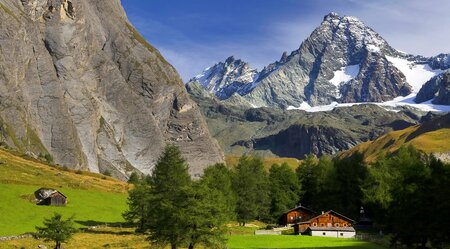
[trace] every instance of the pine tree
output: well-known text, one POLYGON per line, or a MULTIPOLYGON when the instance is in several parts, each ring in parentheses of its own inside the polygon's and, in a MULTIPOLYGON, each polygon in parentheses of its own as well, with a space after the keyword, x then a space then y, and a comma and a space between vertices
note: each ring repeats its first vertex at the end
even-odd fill
POLYGON ((188 205, 187 214, 189 229, 185 230, 189 236, 189 249, 193 249, 196 245, 201 243, 208 248, 225 248, 226 246, 225 230, 226 230, 225 224, 230 220, 232 216, 228 205, 226 196, 220 191, 218 189, 209 187, 207 182, 201 179, 199 182, 195 182, 192 193, 189 199, 190 204, 188 205))
POLYGON ((135 187, 129 191, 128 203, 129 209, 122 215, 127 222, 138 225, 137 231, 141 232, 145 231, 147 223, 148 215, 150 211, 150 206, 152 194, 151 190, 151 186, 146 182, 142 181, 142 182, 135 184, 135 187))
POLYGON ((179 148, 173 145, 168 145, 159 159, 155 167, 150 180, 150 191, 148 199, 149 203, 148 210, 148 215, 146 218, 146 228, 150 234, 149 239, 153 244, 162 245, 170 244, 172 249, 176 249, 180 245, 189 241, 189 234, 186 229, 189 225, 188 221, 189 217, 189 212, 188 208, 190 204, 189 195, 192 190, 192 181, 188 173, 188 165, 182 157, 179 148))
POLYGON ((44 227, 36 227, 37 233, 39 237, 45 238, 46 241, 54 241, 56 244, 54 249, 58 249, 62 248, 61 243, 65 243, 65 242, 69 241, 72 236, 76 231, 73 225, 73 217, 63 221, 61 214, 55 213, 53 217, 44 220, 44 227))
POLYGON ((233 179, 234 175, 232 171, 223 164, 217 164, 210 167, 206 168, 202 177, 201 181, 205 184, 211 189, 214 189, 222 193, 226 203, 227 210, 224 210, 229 218, 229 220, 235 219, 236 214, 235 214, 237 198, 235 193, 233 189, 233 179))
POLYGON ((303 196, 301 202, 304 206, 312 206, 313 202, 313 198, 317 197, 318 179, 318 169, 319 171, 318 165, 319 161, 315 155, 310 154, 304 159, 296 170, 296 173, 303 190, 303 196))
POLYGON ((238 220, 243 226, 247 222, 256 219, 268 219, 270 202, 268 187, 268 180, 266 172, 264 170, 262 160, 255 158, 242 157, 239 162, 238 166, 236 168, 236 173, 233 186, 237 197, 237 202, 236 211, 238 220))
POLYGON ((271 203, 271 207, 270 211, 272 222, 276 221, 284 212, 292 208, 300 201, 301 189, 300 183, 298 178, 293 170, 285 163, 280 166, 276 164, 272 165, 269 172, 269 184, 271 203))

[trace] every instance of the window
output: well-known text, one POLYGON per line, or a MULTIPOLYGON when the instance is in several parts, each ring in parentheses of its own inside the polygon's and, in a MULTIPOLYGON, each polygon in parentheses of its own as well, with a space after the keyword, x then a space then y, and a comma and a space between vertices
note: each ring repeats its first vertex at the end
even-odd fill
POLYGON ((339 227, 340 225, 341 224, 337 223, 336 222, 335 227, 339 227))
POLYGON ((342 233, 340 233, 340 236, 344 236, 344 234, 342 233))
POLYGON ((324 237, 326 234, 326 232, 323 232, 324 237))
POLYGON ((317 223, 313 223, 312 226, 315 227, 317 226, 317 223))
POLYGON ((342 225, 345 227, 347 227, 347 224, 345 223, 342 225))
POLYGON ((324 227, 324 223, 320 223, 320 227, 324 227))

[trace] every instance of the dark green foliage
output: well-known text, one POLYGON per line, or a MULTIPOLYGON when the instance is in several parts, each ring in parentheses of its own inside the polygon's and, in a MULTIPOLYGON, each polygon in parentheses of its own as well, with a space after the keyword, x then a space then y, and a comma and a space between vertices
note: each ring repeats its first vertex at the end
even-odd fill
POLYGON ((208 188, 217 190, 223 195, 224 201, 226 204, 227 209, 222 211, 226 213, 230 220, 236 218, 235 212, 237 197, 233 189, 233 179, 234 175, 232 171, 223 164, 217 164, 212 166, 205 169, 204 174, 201 181, 208 186, 208 188))
POLYGON ((432 157, 424 155, 411 147, 402 147, 394 157, 380 159, 370 171, 370 178, 365 189, 365 199, 376 213, 377 220, 387 232, 392 234, 393 243, 399 242, 409 248, 426 248, 431 245, 435 248, 444 248, 450 244, 450 237, 448 232, 450 212, 450 191, 448 187, 450 183, 450 165, 446 165, 432 157))
POLYGON ((359 209, 363 197, 362 188, 367 176, 367 169, 363 162, 362 155, 356 154, 349 158, 332 160, 325 156, 317 159, 313 156, 308 156, 296 170, 297 175, 302 185, 302 189, 304 192, 304 196, 301 201, 303 206, 307 206, 317 211, 321 211, 334 210, 353 218, 357 218, 359 214, 359 209))
POLYGON ((54 160, 52 156, 53 155, 47 154, 49 153, 43 154, 41 153, 37 156, 41 159, 46 160, 44 161, 50 164, 52 164, 54 160))
POLYGON ((61 214, 55 213, 53 217, 44 220, 44 227, 36 227, 37 233, 38 236, 43 238, 47 241, 54 241, 56 244, 55 249, 61 248, 61 243, 67 242, 72 236, 76 231, 73 224, 73 217, 63 221, 61 214))
POLYGON ((112 174, 110 170, 107 169, 103 171, 102 174, 106 176, 111 176, 112 174))
POLYGON ((237 204, 236 209, 237 219, 243 226, 247 222, 255 219, 264 220, 269 219, 269 211, 270 201, 268 185, 268 179, 267 174, 264 170, 262 160, 255 158, 241 157, 238 166, 237 164, 233 188, 237 196, 237 204))
POLYGON ((150 233, 149 238, 152 244, 161 245, 169 244, 174 248, 188 241, 189 237, 187 231, 189 215, 187 211, 190 204, 189 195, 192 190, 192 184, 191 179, 188 173, 188 165, 182 157, 179 149, 173 145, 168 145, 159 159, 155 167, 151 178, 150 189, 146 202, 149 203, 147 214, 145 218, 146 223, 145 227, 150 233))
POLYGON ((349 216, 355 218, 359 217, 359 209, 362 204, 361 200, 363 199, 362 187, 368 175, 367 168, 363 162, 363 156, 360 154, 355 154, 348 158, 334 161, 335 173, 335 183, 330 185, 334 188, 330 190, 332 199, 333 207, 323 204, 326 210, 333 209, 336 211, 344 213, 349 216))
POLYGON ((152 176, 139 180, 134 189, 129 192, 129 209, 124 215, 125 219, 138 225, 138 230, 149 233, 149 239, 154 246, 165 246, 170 244, 172 249, 184 245, 193 248, 200 243, 211 248, 221 248, 225 247, 224 224, 232 219, 234 208, 234 199, 230 197, 231 189, 231 176, 229 170, 220 165, 215 166, 205 171, 205 175, 199 182, 193 182, 188 173, 188 167, 179 150, 176 146, 168 145, 159 159, 156 165, 152 176))
POLYGON ((150 200, 151 195, 150 186, 147 184, 141 183, 137 183, 133 189, 129 191, 128 204, 129 209, 123 214, 124 219, 128 222, 133 224, 137 224, 138 228, 137 229, 138 232, 143 232, 146 228, 149 210, 150 200))
POLYGON ((132 172, 132 173, 129 178, 127 182, 131 184, 135 184, 135 185, 139 183, 141 180, 141 179, 137 173, 136 172, 132 172))
POLYGON ((303 196, 301 201, 302 205, 307 206, 313 206, 313 199, 315 198, 318 191, 318 183, 319 169, 318 164, 319 160, 315 156, 310 154, 305 158, 296 170, 297 175, 303 191, 303 196))
POLYGON ((219 189, 209 187, 207 181, 201 180, 195 183, 188 201, 190 202, 186 211, 187 215, 187 222, 189 229, 185 230, 189 236, 189 248, 192 249, 198 244, 202 244, 208 248, 223 248, 226 246, 225 229, 225 224, 230 221, 233 216, 233 213, 227 203, 227 198, 219 189))
POLYGON ((270 209, 271 221, 276 222, 281 215, 286 211, 296 206, 300 200, 301 192, 301 186, 298 178, 293 170, 286 164, 279 165, 275 164, 270 168, 269 175, 269 185, 271 204, 270 209))

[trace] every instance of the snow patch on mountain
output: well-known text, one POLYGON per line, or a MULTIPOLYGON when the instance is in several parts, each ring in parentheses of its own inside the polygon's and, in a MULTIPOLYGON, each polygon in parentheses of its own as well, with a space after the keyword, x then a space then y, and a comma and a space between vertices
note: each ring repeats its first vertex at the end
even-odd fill
POLYGON ((387 60, 390 62, 405 75, 408 84, 412 86, 414 93, 417 93, 425 83, 433 77, 443 72, 441 69, 434 70, 427 64, 417 64, 411 61, 406 60, 408 59, 386 56, 387 60))
POLYGON ((386 110, 391 111, 398 112, 400 108, 406 106, 418 109, 422 111, 429 112, 450 112, 450 106, 446 105, 437 105, 432 103, 431 100, 429 101, 418 104, 414 102, 416 94, 414 93, 404 97, 398 97, 390 101, 380 103, 378 102, 354 103, 340 103, 334 102, 328 105, 317 106, 311 107, 308 103, 304 102, 300 107, 289 106, 286 110, 302 110, 308 112, 321 112, 330 111, 336 108, 347 107, 359 105, 372 104, 382 107, 386 110))
POLYGON ((377 53, 381 51, 379 47, 375 45, 371 44, 370 44, 366 46, 367 50, 371 52, 377 53))
POLYGON ((340 70, 334 71, 334 77, 330 80, 330 84, 331 83, 337 87, 339 87, 340 84, 344 84, 355 78, 358 74, 360 70, 360 68, 359 64, 355 64, 357 65, 351 65, 343 67, 340 70))

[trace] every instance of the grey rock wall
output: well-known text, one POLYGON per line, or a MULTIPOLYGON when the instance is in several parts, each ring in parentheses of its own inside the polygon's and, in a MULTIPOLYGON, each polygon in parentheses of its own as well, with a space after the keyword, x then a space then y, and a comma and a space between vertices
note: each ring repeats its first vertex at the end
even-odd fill
POLYGON ((119 0, 20 0, 0 0, 0 122, 3 142, 22 151, 52 154, 56 163, 76 168, 88 169, 94 172, 112 171, 114 176, 124 179, 135 169, 143 173, 150 173, 164 146, 169 143, 177 143, 190 165, 190 174, 199 175, 206 166, 223 160, 222 151, 210 136, 205 123, 195 103, 191 101, 176 70, 137 32, 129 22, 119 0))

